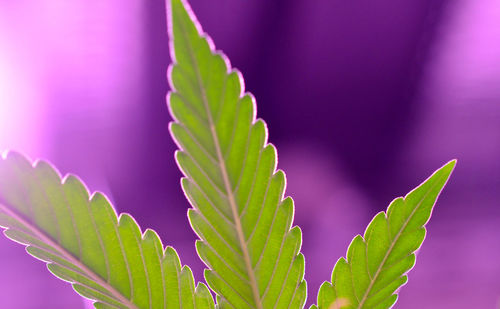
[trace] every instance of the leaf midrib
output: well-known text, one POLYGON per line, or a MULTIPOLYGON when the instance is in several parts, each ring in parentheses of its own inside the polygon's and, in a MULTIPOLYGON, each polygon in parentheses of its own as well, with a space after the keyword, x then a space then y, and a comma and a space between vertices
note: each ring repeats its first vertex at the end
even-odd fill
POLYGON ((410 214, 394 238, 387 252, 378 267, 374 275, 371 279, 370 283, 356 309, 362 309, 362 307, 366 301, 371 290, 382 270, 391 252, 402 233, 415 213, 419 208, 425 199, 432 190, 436 185, 443 177, 439 177, 429 189, 423 196, 415 207, 410 214))
MULTIPOLYGON (((208 102, 208 101, 201 76, 196 59, 191 48, 187 48, 192 62, 193 62, 195 68, 195 72, 204 107, 206 111, 211 134, 213 139, 218 161, 227 195, 231 209, 239 242, 241 247, 245 264, 250 281, 253 296, 257 309, 262 309, 262 305, 255 275, 252 265, 241 222, 240 218, 238 214, 238 209, 229 179, 229 178, 221 148, 208 102)), ((183 24, 179 23, 181 31, 187 41, 189 41, 186 31, 183 24)))
POLYGON ((92 280, 110 292, 113 297, 124 305, 131 309, 140 309, 128 299, 120 292, 84 264, 77 258, 70 253, 63 247, 59 243, 55 242, 52 238, 47 236, 46 234, 31 223, 26 220, 20 215, 9 207, 0 203, 0 210, 16 220, 26 227, 31 232, 43 242, 54 248, 59 254, 69 262, 79 268, 92 280))

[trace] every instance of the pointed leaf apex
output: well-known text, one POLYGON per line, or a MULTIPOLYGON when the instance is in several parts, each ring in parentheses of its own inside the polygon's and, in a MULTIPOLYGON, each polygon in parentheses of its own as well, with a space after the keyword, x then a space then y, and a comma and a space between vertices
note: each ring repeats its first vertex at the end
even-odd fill
POLYGON ((428 178, 430 179, 435 177, 436 176, 440 175, 440 178, 444 178, 444 182, 442 186, 444 189, 444 185, 446 184, 455 168, 457 161, 458 160, 454 159, 445 164, 440 168, 432 175, 428 178))
POLYGON ((446 163, 443 167, 444 170, 444 168, 452 170, 455 168, 457 161, 457 159, 454 159, 446 163))

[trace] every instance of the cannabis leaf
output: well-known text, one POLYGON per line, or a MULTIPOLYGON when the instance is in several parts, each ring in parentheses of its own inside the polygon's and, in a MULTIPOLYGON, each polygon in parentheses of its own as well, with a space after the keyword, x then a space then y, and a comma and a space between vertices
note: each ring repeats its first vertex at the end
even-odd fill
POLYGON ((74 289, 83 296, 96 301, 95 308, 127 308, 132 309, 145 308, 214 308, 213 300, 207 287, 200 283, 195 291, 193 277, 190 269, 186 266, 182 267, 174 248, 168 247, 164 250, 158 235, 153 231, 148 229, 142 235, 140 228, 129 214, 121 214, 118 219, 116 213, 104 195, 96 193, 90 197, 86 188, 75 176, 69 175, 62 180, 57 171, 44 161, 38 161, 33 165, 18 153, 10 152, 0 160, 0 226, 6 228, 4 234, 12 240, 27 245, 26 251, 38 259, 48 262, 48 269, 56 276, 73 284, 74 289))
MULTIPOLYGON (((256 120, 255 99, 245 91, 241 74, 232 68, 225 55, 216 51, 209 37, 203 32, 185 0, 167 0, 171 54, 174 64, 168 69, 172 91, 168 95, 168 104, 174 121, 170 125, 170 131, 179 148, 176 154, 177 163, 185 176, 182 180, 182 187, 193 208, 188 211, 190 223, 200 239, 196 243, 197 252, 208 267, 205 271, 205 279, 217 296, 217 308, 257 309, 270 308, 303 308, 305 301, 304 258, 300 251, 302 238, 300 228, 292 227, 294 211, 293 199, 284 196, 286 184, 285 173, 276 169, 277 161, 276 149, 267 142, 267 129, 263 120, 256 120)), ((93 300, 95 308, 148 309, 216 309, 208 287, 201 283, 196 288, 190 268, 181 265, 178 255, 172 247, 164 248, 157 234, 148 228, 144 233, 129 214, 118 215, 103 194, 97 193, 90 196, 84 184, 71 174, 64 178, 48 163, 40 160, 33 164, 18 153, 5 153, 0 160, 0 227, 5 227, 5 236, 27 246, 28 253, 48 263, 48 269, 56 276, 71 283, 79 294, 93 300)), ((435 202, 454 168, 456 161, 450 161, 405 197, 394 199, 387 211, 376 215, 362 236, 356 236, 348 247, 347 258, 340 258, 334 268, 331 282, 325 282, 320 289, 316 309, 365 308, 389 308, 397 301, 396 290, 407 282, 406 273, 415 265, 415 252, 421 246, 426 234, 425 225, 429 219, 435 202)))
POLYGON ((397 198, 391 203, 386 212, 381 212, 376 215, 368 226, 363 237, 358 235, 352 240, 347 252, 347 258, 340 258, 334 268, 332 275, 332 282, 326 282, 321 286, 318 296, 318 308, 378 308, 390 308, 396 301, 398 296, 394 292, 408 281, 406 274, 415 264, 415 251, 419 249, 426 235, 425 225, 430 218, 434 204, 454 168, 456 161, 450 161, 419 186, 404 197, 397 198))
POLYGON ((304 279, 304 258, 300 252, 301 242, 301 230, 297 227, 292 227, 294 208, 292 198, 283 198, 285 189, 285 174, 276 168, 276 149, 267 142, 267 130, 264 121, 255 119, 255 105, 253 97, 244 91, 243 80, 239 72, 232 69, 226 57, 220 52, 215 52, 210 39, 202 31, 187 3, 180 0, 170 0, 169 5, 169 25, 171 44, 171 54, 174 63, 169 72, 171 88, 168 98, 171 114, 175 120, 169 128, 180 149, 176 154, 177 163, 186 177, 182 179, 182 187, 193 208, 188 213, 191 224, 201 240, 196 243, 198 254, 209 268, 204 273, 208 284, 218 295, 218 303, 221 307, 248 308, 301 308, 305 302, 306 286, 304 279))

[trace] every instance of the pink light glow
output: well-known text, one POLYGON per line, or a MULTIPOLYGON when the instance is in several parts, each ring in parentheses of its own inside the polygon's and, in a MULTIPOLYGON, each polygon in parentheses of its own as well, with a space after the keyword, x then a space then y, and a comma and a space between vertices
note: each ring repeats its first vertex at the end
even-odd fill
MULTIPOLYGON (((109 170, 113 170, 116 155, 130 140, 131 132, 140 130, 141 126, 129 119, 139 119, 145 103, 140 99, 143 87, 143 68, 148 59, 142 54, 145 46, 143 2, 110 0, 62 1, 45 0, 35 1, 28 0, 0 1, 0 150, 13 149, 23 152, 32 158, 42 157, 55 163, 63 173, 72 172, 81 175, 93 190, 99 189, 109 194, 104 165, 109 170), (118 138, 122 133, 127 139, 118 138)), ((36 308, 37 298, 42 299, 46 292, 67 284, 59 284, 45 269, 43 264, 33 262, 20 247, 18 251, 10 250, 16 246, 5 239, 0 239, 0 250, 4 252, 0 271, 9 281, 9 285, 1 285, 0 308, 36 308), (25 280, 23 276, 16 276, 15 269, 22 269, 31 280, 25 280), (32 299, 23 297, 24 293, 32 294, 32 299)), ((54 300, 48 300, 53 308, 83 307, 81 298, 67 287, 54 300)))
POLYGON ((38 154, 39 142, 42 138, 43 126, 43 120, 39 116, 40 110, 40 100, 43 95, 36 78, 28 72, 29 62, 23 61, 15 49, 11 48, 12 45, 6 33, 2 32, 2 29, 6 29, 1 22, 5 19, 0 17, 0 150, 5 150, 9 148, 21 149, 28 153, 38 154))
POLYGON ((478 1, 471 0, 463 2, 457 6, 443 28, 440 34, 443 38, 438 49, 436 50, 432 68, 429 72, 429 80, 428 87, 433 100, 443 102, 440 104, 491 104, 495 98, 500 97, 500 88, 498 84, 500 77, 500 6, 498 0, 482 0, 478 1))

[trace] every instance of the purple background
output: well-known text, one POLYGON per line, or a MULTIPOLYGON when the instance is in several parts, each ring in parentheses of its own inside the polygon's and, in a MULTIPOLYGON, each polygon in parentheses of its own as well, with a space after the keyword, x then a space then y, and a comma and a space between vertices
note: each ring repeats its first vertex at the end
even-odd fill
MULTIPOLYGON (((259 116, 268 121, 270 140, 277 146, 280 157, 279 167, 288 173, 288 192, 296 201, 295 223, 303 227, 303 249, 311 304, 322 281, 327 280, 336 261, 344 253, 352 237, 362 232, 372 216, 397 196, 404 195, 447 161, 456 157, 459 163, 428 225, 429 236, 418 255, 417 264, 401 294, 396 308, 494 308, 500 302, 500 3, 496 0, 340 1, 336 0, 191 0, 192 5, 203 26, 246 79, 247 90, 256 94, 259 116)), ((201 281, 203 266, 195 255, 193 235, 185 214, 189 206, 179 188, 180 173, 173 160, 174 145, 166 130, 170 118, 165 105, 166 69, 169 62, 164 3, 160 1, 77 0, 67 1, 0 0, 0 149, 17 149, 34 158, 50 159, 63 173, 71 172, 80 175, 92 189, 106 192, 120 212, 131 212, 143 228, 157 229, 165 244, 174 245, 184 262, 193 268, 196 279, 201 281)), ((34 263, 22 247, 1 237, 0 242, 0 308, 85 308, 84 302, 66 284, 52 277, 41 262, 34 263)))

